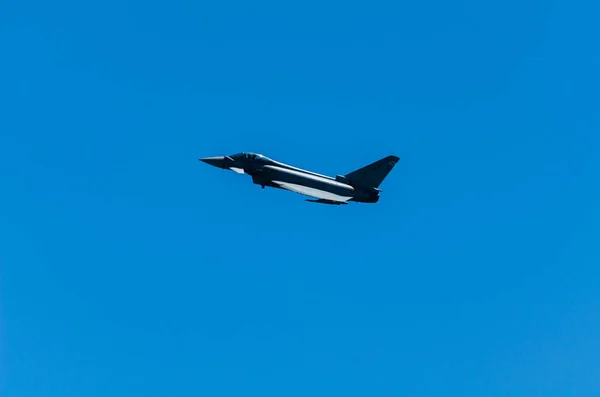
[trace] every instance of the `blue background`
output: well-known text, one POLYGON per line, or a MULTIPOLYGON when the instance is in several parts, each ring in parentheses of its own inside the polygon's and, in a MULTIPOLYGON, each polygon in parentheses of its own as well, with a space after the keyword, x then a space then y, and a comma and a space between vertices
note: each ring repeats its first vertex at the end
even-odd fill
POLYGON ((161 2, 109 0, 101 2, 63 1, 3 1, 0 6, 0 176, 1 396, 283 396, 600 396, 599 144, 600 104, 598 5, 591 1, 522 1, 288 2, 277 1, 161 2), (249 178, 201 164, 197 158, 252 150, 297 166, 332 175, 346 173, 392 153, 402 158, 382 186, 381 202, 334 207, 307 203, 301 195, 252 185, 249 178))

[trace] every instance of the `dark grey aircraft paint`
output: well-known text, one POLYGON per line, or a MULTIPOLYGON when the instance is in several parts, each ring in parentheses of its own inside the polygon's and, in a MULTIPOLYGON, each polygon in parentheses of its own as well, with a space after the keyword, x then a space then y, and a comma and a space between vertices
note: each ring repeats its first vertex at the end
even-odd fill
POLYGON ((345 204, 349 201, 368 203, 374 203, 378 201, 380 192, 379 186, 399 160, 397 156, 390 155, 364 167, 345 175, 337 175, 335 178, 302 169, 273 160, 260 154, 245 152, 227 156, 201 158, 200 161, 224 169, 228 169, 241 174, 247 174, 251 176, 254 184, 287 190, 312 197, 308 201, 326 204, 345 204))

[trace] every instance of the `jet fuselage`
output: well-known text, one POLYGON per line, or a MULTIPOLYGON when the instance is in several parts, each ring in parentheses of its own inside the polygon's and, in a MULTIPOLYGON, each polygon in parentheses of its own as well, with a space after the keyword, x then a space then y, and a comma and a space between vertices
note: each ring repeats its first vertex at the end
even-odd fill
POLYGON ((351 201, 369 203, 376 203, 379 199, 379 188, 372 186, 359 186, 353 183, 345 176, 337 175, 335 178, 296 167, 270 159, 259 154, 247 153, 240 153, 235 155, 204 158, 200 160, 208 164, 225 169, 230 169, 236 172, 250 175, 254 184, 293 191, 302 194, 317 198, 319 200, 308 200, 330 204, 346 204, 346 201, 351 201))

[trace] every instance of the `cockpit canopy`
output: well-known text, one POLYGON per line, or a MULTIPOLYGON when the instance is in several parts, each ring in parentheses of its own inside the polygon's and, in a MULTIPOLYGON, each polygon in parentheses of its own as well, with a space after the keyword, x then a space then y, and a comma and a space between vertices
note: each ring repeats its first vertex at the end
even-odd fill
POLYGON ((231 158, 238 159, 261 160, 268 160, 270 159, 261 154, 249 152, 242 152, 230 156, 231 158))

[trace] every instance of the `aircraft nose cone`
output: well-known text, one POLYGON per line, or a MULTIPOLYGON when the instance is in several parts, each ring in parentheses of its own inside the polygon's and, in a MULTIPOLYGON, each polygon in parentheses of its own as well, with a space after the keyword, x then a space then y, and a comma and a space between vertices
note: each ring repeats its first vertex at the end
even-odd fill
POLYGON ((222 168, 224 164, 224 156, 216 156, 214 157, 210 157, 202 158, 198 159, 203 162, 213 166, 222 168))

